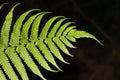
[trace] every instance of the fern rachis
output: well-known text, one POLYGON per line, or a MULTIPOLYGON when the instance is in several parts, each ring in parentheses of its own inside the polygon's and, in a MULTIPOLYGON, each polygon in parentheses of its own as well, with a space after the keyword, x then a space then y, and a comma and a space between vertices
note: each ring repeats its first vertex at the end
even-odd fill
MULTIPOLYGON (((23 80, 29 80, 28 76, 27 75, 26 70, 23 64, 22 59, 26 65, 30 68, 33 73, 39 76, 44 80, 46 80, 43 76, 38 67, 34 61, 31 56, 32 55, 35 60, 45 69, 49 71, 54 72, 62 71, 57 64, 54 58, 55 57, 61 61, 67 64, 69 64, 69 63, 65 61, 60 52, 61 49, 65 54, 66 54, 70 56, 74 56, 70 54, 67 48, 68 47, 72 48, 76 48, 69 41, 76 42, 77 37, 78 38, 90 38, 95 40, 101 44, 93 35, 84 31, 75 29, 76 27, 77 26, 73 26, 74 24, 74 22, 69 22, 71 21, 65 22, 65 21, 69 19, 63 16, 56 16, 51 18, 45 23, 43 28, 40 34, 38 34, 38 33, 42 18, 47 14, 51 12, 40 12, 40 10, 38 9, 34 9, 24 12, 26 13, 21 14, 14 24, 12 32, 10 32, 12 21, 13 16, 13 12, 16 6, 20 5, 18 4, 16 4, 9 12, 6 16, 4 23, 3 23, 0 35, 0 80, 6 80, 5 74, 12 80, 19 80, 19 79, 10 63, 10 60, 20 75, 23 80), (38 11, 38 13, 31 16, 23 23, 23 22, 28 14, 29 14, 34 11, 38 11), (52 64, 55 68, 56 66, 56 70, 54 70, 49 66, 48 62, 52 64), (49 32, 49 30, 52 26, 52 28, 49 32), (30 32, 30 38, 28 35, 30 32), (12 33, 11 34, 11 35, 8 34, 12 33), (54 25, 52 24, 55 23, 54 25)), ((0 10, 4 5, 6 4, 4 4, 0 6, 0 10)))

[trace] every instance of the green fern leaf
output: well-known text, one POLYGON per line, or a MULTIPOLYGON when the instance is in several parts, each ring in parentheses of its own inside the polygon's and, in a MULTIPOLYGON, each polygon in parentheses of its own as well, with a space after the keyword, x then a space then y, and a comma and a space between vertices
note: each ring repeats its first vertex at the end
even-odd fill
POLYGON ((39 16, 37 17, 33 23, 31 31, 30 40, 31 41, 37 41, 38 39, 38 31, 40 23, 39 25, 40 22, 41 24, 41 19, 42 19, 44 15, 49 13, 51 12, 41 12, 39 16))
POLYGON ((63 52, 70 56, 72 56, 69 52, 65 46, 59 38, 61 35, 62 37, 62 33, 65 29, 67 27, 74 22, 68 22, 64 24, 60 27, 60 28, 56 34, 56 36, 57 37, 53 38, 53 40, 63 52))
POLYGON ((71 48, 77 48, 71 44, 66 38, 65 36, 60 36, 60 40, 67 46, 71 48))
POLYGON ((24 61, 27 65, 32 71, 33 73, 39 76, 44 80, 46 79, 42 76, 42 75, 37 66, 34 62, 33 60, 26 49, 23 45, 19 45, 21 46, 18 46, 16 50, 24 61))
POLYGON ((0 67, 0 79, 2 80, 6 80, 6 78, 2 70, 1 69, 0 67))
POLYGON ((5 48, 9 47, 8 46, 9 33, 12 21, 13 13, 14 8, 20 4, 16 4, 10 11, 7 15, 4 22, 1 30, 0 39, 0 47, 5 48))
POLYGON ((63 22, 64 21, 68 18, 64 18, 63 16, 63 18, 56 22, 56 23, 51 30, 48 35, 49 39, 50 38, 54 37, 56 33, 58 28, 60 27, 63 22))
POLYGON ((44 58, 41 54, 40 52, 33 43, 29 43, 27 46, 27 49, 31 52, 34 57, 38 62, 41 66, 47 70, 54 72, 55 71, 51 69, 44 58))
POLYGON ((62 18, 64 16, 58 16, 54 17, 47 21, 44 27, 43 28, 43 29, 40 34, 39 39, 45 39, 47 37, 47 33, 50 27, 55 20, 59 18, 62 18))
POLYGON ((103 45, 96 37, 89 33, 85 31, 80 31, 76 30, 74 34, 73 34, 75 38, 90 38, 96 40, 99 44, 103 45))
POLYGON ((11 47, 7 48, 7 50, 5 52, 11 61, 14 65, 17 70, 20 74, 23 80, 28 80, 27 74, 25 68, 20 59, 15 51, 15 48, 11 47))
POLYGON ((15 46, 19 45, 19 41, 20 37, 19 39, 20 34, 20 30, 22 26, 22 24, 25 18, 30 12, 38 10, 39 9, 32 9, 34 10, 30 10, 26 12, 19 17, 14 25, 12 33, 10 39, 11 37, 9 44, 13 46, 15 46))
MULTIPOLYGON (((40 77, 42 78, 40 79, 46 80, 42 74, 38 67, 34 61, 35 60, 40 64, 40 66, 49 71, 54 72, 62 71, 57 64, 55 60, 55 57, 64 63, 69 64, 67 61, 65 61, 60 52, 61 49, 65 54, 66 54, 72 57, 73 55, 70 54, 67 48, 68 47, 73 48, 77 48, 73 46, 70 41, 75 42, 77 38, 90 38, 95 40, 102 45, 103 45, 98 39, 91 34, 84 31, 79 30, 75 29, 77 27, 73 25, 74 22, 66 21, 68 22, 64 22, 70 18, 66 18, 63 16, 56 16, 49 19, 48 20, 44 25, 44 26, 40 34, 38 34, 39 30, 39 26, 41 26, 41 21, 46 14, 50 13, 52 12, 40 12, 40 10, 38 9, 34 9, 24 12, 26 13, 21 14, 14 24, 12 31, 13 32, 10 32, 12 21, 13 16, 13 12, 16 6, 20 5, 18 4, 16 4, 9 12, 6 16, 5 20, 2 27, 0 37, 0 80, 7 80, 5 76, 5 74, 7 75, 10 80, 19 80, 19 79, 14 70, 14 69, 11 64, 12 64, 20 75, 22 79, 23 80, 29 80, 28 76, 27 75, 26 70, 23 64, 22 59, 26 65, 30 68, 32 72, 40 77), (34 11, 38 11, 39 12, 31 16, 25 21, 27 15, 34 11), (52 69, 51 66, 49 66, 48 62, 52 64, 56 69, 57 70, 52 69)), ((0 9, 6 4, 6 3, 2 5, 1 4, 0 9)))
POLYGON ((7 75, 8 75, 9 79, 14 80, 19 80, 12 67, 7 57, 4 52, 4 50, 0 49, 0 64, 7 75))
POLYGON ((33 21, 40 13, 39 13, 37 14, 36 14, 32 16, 24 23, 21 34, 21 44, 27 44, 29 42, 28 39, 28 35, 30 27, 33 21))
POLYGON ((45 42, 55 57, 59 59, 61 61, 67 64, 69 64, 69 63, 65 61, 60 53, 59 49, 57 48, 52 40, 52 39, 49 38, 45 40, 45 42), (52 47, 51 48, 51 46, 52 46, 52 47))
POLYGON ((63 43, 59 38, 60 37, 55 37, 54 39, 53 37, 53 41, 57 44, 55 45, 59 45, 57 46, 65 53, 70 56, 74 56, 70 54, 66 47, 63 43))
POLYGON ((55 66, 58 70, 62 71, 57 65, 54 59, 54 58, 49 50, 43 41, 44 40, 39 40, 36 44, 42 52, 44 56, 46 59, 47 61, 48 59, 48 63, 49 62, 55 66))

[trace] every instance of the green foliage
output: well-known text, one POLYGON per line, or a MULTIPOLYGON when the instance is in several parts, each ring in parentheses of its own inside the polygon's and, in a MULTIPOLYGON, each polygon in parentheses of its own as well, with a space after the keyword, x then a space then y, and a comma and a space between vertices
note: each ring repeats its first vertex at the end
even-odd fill
MULTIPOLYGON (((0 37, 0 80, 6 80, 5 74, 7 75, 10 80, 19 80, 18 77, 15 72, 13 67, 10 62, 12 62, 12 63, 20 75, 22 79, 23 80, 29 80, 28 76, 27 75, 26 70, 23 64, 22 59, 26 64, 29 68, 30 68, 32 72, 40 77, 44 80, 46 80, 43 76, 38 67, 34 61, 33 58, 39 63, 43 68, 49 71, 54 72, 62 71, 57 64, 54 58, 55 57, 64 63, 69 64, 69 63, 64 60, 59 50, 61 50, 66 54, 70 56, 74 56, 70 54, 67 48, 68 47, 72 48, 76 48, 69 41, 76 42, 77 37, 78 38, 90 38, 95 40, 101 44, 94 36, 87 32, 75 29, 76 27, 77 26, 73 26, 74 24, 74 22, 69 22, 71 21, 64 22, 69 19, 63 16, 56 16, 49 19, 45 24, 40 34, 38 34, 40 24, 43 16, 51 12, 40 12, 40 10, 38 9, 34 9, 24 12, 26 13, 21 14, 14 24, 12 31, 13 32, 10 32, 13 16, 13 12, 15 7, 19 5, 20 4, 16 4, 9 12, 6 16, 5 20, 2 26, 0 37), (25 21, 26 16, 32 12, 34 11, 38 11, 38 13, 31 16, 25 21), (56 67, 56 70, 53 70, 48 64, 48 62, 52 64, 52 65, 56 67), (30 37, 28 36, 30 33, 30 37), (32 59, 31 54, 33 57, 32 59), (52 24, 55 23, 54 25, 52 24), (52 25, 52 30, 51 28, 52 25), (24 24, 23 22, 24 20, 24 24)), ((4 4, 0 6, 0 10, 4 5, 6 4, 4 4)))

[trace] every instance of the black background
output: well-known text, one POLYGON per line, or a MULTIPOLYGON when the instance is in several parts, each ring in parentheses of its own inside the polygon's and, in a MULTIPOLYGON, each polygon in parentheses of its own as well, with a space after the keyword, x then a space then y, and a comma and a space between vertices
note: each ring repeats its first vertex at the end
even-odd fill
MULTIPOLYGON (((54 17, 55 16, 60 15, 64 16, 69 17, 75 22, 76 22, 78 30, 79 29, 86 30, 86 31, 91 33, 97 37, 104 45, 104 46, 99 45, 98 43, 93 40, 89 39, 79 39, 78 38, 77 43, 72 43, 78 48, 74 49, 69 49, 70 53, 74 55, 73 59, 65 55, 63 55, 66 60, 72 64, 68 65, 62 63, 57 60, 59 65, 64 71, 65 72, 56 73, 52 73, 45 70, 40 67, 42 71, 44 76, 49 80, 120 80, 120 31, 120 0, 0 0, 0 4, 6 3, 4 2, 9 2, 9 5, 2 9, 2 14, 0 13, 1 22, 0 25, 1 26, 3 22, 4 18, 5 15, 14 4, 19 3, 17 2, 22 3, 19 8, 18 6, 14 15, 14 20, 23 12, 30 9, 37 8, 41 9, 43 11, 48 11, 53 12, 54 17)), ((31 73, 31 72, 26 66, 30 80, 41 80, 39 77, 31 73)))

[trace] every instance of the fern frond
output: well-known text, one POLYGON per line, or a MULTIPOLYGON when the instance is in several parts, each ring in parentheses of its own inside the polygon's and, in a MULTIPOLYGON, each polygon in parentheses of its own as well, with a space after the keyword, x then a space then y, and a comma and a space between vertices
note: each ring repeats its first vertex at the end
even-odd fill
POLYGON ((8 46, 9 34, 12 21, 13 15, 13 11, 15 7, 19 5, 20 4, 16 4, 10 11, 7 15, 4 22, 1 30, 0 39, 0 47, 5 48, 9 47, 8 46))
POLYGON ((17 54, 14 47, 11 47, 7 48, 7 50, 5 52, 11 61, 14 65, 17 70, 20 74, 23 80, 28 80, 27 74, 25 68, 17 54))
POLYGON ((43 41, 44 40, 40 40, 36 42, 36 44, 42 52, 46 60, 55 66, 58 70, 62 71, 58 66, 54 59, 53 55, 51 53, 43 41))
POLYGON ((77 48, 71 44, 66 38, 65 36, 60 36, 60 40, 67 46, 71 48, 77 48))
POLYGON ((20 34, 20 30, 23 24, 23 22, 25 18, 30 12, 35 11, 39 11, 39 9, 33 9, 31 10, 30 10, 26 12, 19 17, 15 23, 13 27, 12 34, 11 35, 9 44, 12 46, 16 46, 19 45, 20 34))
POLYGON ((62 18, 64 16, 56 16, 47 21, 40 34, 39 39, 46 39, 48 31, 54 21, 59 18, 62 18))
POLYGON ((19 80, 12 67, 6 55, 5 54, 4 50, 2 49, 0 49, 0 64, 6 74, 8 75, 9 79, 14 80, 19 80))
MULTIPOLYGON (((66 61, 65 61, 60 52, 60 50, 64 52, 66 54, 72 57, 73 56, 69 51, 67 48, 68 47, 72 48, 76 48, 76 47, 72 45, 70 41, 75 42, 77 38, 90 38, 95 40, 99 43, 102 44, 98 39, 91 34, 84 31, 79 30, 75 29, 77 27, 73 25, 76 23, 69 21, 66 20, 70 19, 63 16, 56 16, 49 19, 43 24, 41 22, 45 15, 52 12, 40 12, 40 10, 39 9, 35 9, 29 10, 22 14, 20 16, 16 21, 13 26, 14 27, 11 27, 13 15, 13 12, 16 6, 20 5, 18 4, 16 4, 7 14, 1 30, 0 39, 0 80, 7 80, 5 76, 6 74, 10 80, 19 80, 18 76, 16 75, 15 71, 16 69, 22 79, 23 80, 29 80, 28 76, 27 75, 26 70, 22 61, 30 68, 32 72, 40 77, 42 78, 40 79, 46 80, 39 69, 35 62, 36 61, 38 62, 40 66, 49 71, 54 72, 62 71, 55 61, 55 58, 59 59, 61 61, 66 64, 70 64, 66 61), (26 18, 32 11, 38 11, 38 13, 31 15, 26 21, 26 18), (41 24, 44 25, 39 35, 39 28, 41 25, 41 24), (49 63, 53 65, 55 68, 56 69, 52 69, 49 63), (12 29, 12 32, 9 31, 12 29), (13 63, 14 69, 12 66, 13 63)), ((4 5, 6 4, 4 4, 0 6, 0 10, 4 5)))
POLYGON ((21 42, 20 40, 21 44, 26 44, 30 41, 28 41, 28 36, 29 30, 31 25, 34 20, 40 13, 39 13, 37 14, 36 14, 32 16, 24 23, 21 34, 21 42))
POLYGON ((48 14, 52 12, 41 12, 40 14, 35 20, 32 25, 31 33, 30 37, 30 41, 34 41, 33 42, 38 40, 38 34, 39 26, 41 22, 41 20, 45 14, 48 14))
POLYGON ((45 80, 45 78, 44 78, 39 70, 38 66, 36 65, 31 57, 25 47, 26 46, 21 45, 19 46, 18 46, 16 50, 19 54, 20 56, 31 70, 32 72, 39 76, 43 79, 45 80))
MULTIPOLYGON (((96 40, 99 44, 103 45, 96 37, 89 33, 85 31, 82 31, 76 30, 73 35, 74 35, 75 38, 90 38, 96 40)), ((72 33, 71 32, 71 34, 72 34, 72 33)))
POLYGON ((55 71, 51 69, 44 58, 41 54, 40 52, 34 44, 35 43, 28 43, 27 48, 32 54, 34 57, 38 62, 41 66, 47 70, 54 72, 55 72, 55 71))
POLYGON ((63 18, 58 21, 56 23, 51 30, 48 35, 49 39, 50 38, 54 37, 57 31, 57 30, 61 25, 67 18, 63 18))
POLYGON ((2 80, 6 80, 6 78, 2 70, 1 69, 0 67, 0 79, 2 80))
POLYGON ((59 49, 57 48, 51 38, 49 38, 45 40, 45 42, 49 48, 50 50, 56 58, 57 58, 61 61, 67 64, 69 64, 69 63, 65 61, 60 53, 59 49), (52 46, 52 47, 51 48, 51 46, 52 46))
POLYGON ((62 51, 68 55, 72 56, 71 53, 70 55, 67 49, 60 39, 58 38, 63 35, 62 34, 62 33, 65 29, 67 27, 74 22, 68 22, 64 24, 60 27, 60 28, 56 34, 56 36, 57 37, 53 38, 53 40, 58 46, 62 51))

